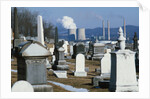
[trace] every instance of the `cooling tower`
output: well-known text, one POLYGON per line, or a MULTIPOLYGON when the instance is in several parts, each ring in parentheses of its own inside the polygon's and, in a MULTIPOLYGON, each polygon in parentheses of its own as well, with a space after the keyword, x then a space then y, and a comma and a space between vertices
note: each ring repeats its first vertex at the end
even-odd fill
POLYGON ((86 40, 85 33, 85 28, 79 28, 78 31, 78 40, 86 40))
POLYGON ((74 40, 76 40, 76 29, 69 29, 68 32, 69 38, 71 35, 71 38, 73 34, 74 36, 74 40))

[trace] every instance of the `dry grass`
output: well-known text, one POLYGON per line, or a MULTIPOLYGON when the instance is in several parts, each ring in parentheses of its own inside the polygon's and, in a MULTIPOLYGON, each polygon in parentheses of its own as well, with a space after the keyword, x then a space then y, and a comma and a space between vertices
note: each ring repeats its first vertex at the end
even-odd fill
MULTIPOLYGON (((65 61, 69 62, 74 63, 74 64, 69 64, 69 71, 68 69, 67 74, 68 78, 67 79, 63 78, 59 78, 55 77, 53 73, 49 71, 47 71, 47 78, 48 80, 62 83, 66 85, 70 85, 77 88, 85 88, 89 90, 91 92, 108 92, 108 89, 94 88, 92 85, 91 81, 93 77, 99 75, 99 74, 95 72, 95 68, 99 68, 100 66, 100 62, 98 61, 86 60, 85 62, 85 66, 88 67, 89 67, 89 72, 87 73, 87 77, 75 77, 72 71, 76 70, 75 69, 75 63, 75 59, 68 59, 65 61)), ((53 86, 54 93, 55 92, 70 92, 64 89, 59 86, 55 85, 51 83, 47 83, 53 86)), ((14 84, 17 80, 17 73, 12 72, 11 75, 11 84, 14 84)), ((12 69, 16 69, 15 70, 17 69, 16 59, 13 63, 12 61, 12 69)), ((51 59, 51 57, 48 58, 51 59)))

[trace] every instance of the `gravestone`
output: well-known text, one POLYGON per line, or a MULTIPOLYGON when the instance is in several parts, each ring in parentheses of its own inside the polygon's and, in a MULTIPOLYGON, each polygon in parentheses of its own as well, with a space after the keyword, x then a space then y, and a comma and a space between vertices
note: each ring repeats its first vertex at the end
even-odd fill
POLYGON ((87 76, 87 72, 85 72, 85 58, 83 54, 78 54, 76 57, 76 69, 74 75, 74 76, 78 76, 82 77, 87 76))
POLYGON ((46 58, 46 68, 49 69, 52 67, 50 63, 49 62, 48 58, 46 58))
POLYGON ((125 49, 125 40, 126 40, 123 36, 123 31, 121 27, 119 29, 119 35, 120 35, 118 39, 119 40, 119 44, 120 50, 119 50, 115 52, 111 52, 111 76, 109 86, 109 90, 115 92, 113 91, 120 92, 137 92, 138 90, 138 84, 136 76, 135 65, 135 52, 125 49))
POLYGON ((101 60, 101 76, 109 75, 110 77, 111 64, 111 54, 110 56, 111 49, 105 49, 105 53, 103 58, 101 60))
POLYGON ((105 44, 96 42, 96 43, 93 44, 93 51, 92 56, 92 60, 100 60, 104 55, 105 48, 105 44))
POLYGON ((64 47, 65 51, 64 52, 66 57, 68 54, 68 41, 64 41, 64 44, 61 46, 64 47))
POLYGON ((73 47, 73 56, 71 57, 75 58, 77 54, 81 54, 85 55, 85 47, 84 43, 80 42, 76 43, 73 47))
POLYGON ((72 57, 73 53, 73 45, 70 45, 70 54, 72 57))
POLYGON ((111 50, 109 49, 105 49, 105 53, 103 58, 102 58, 100 62, 101 62, 101 66, 99 67, 101 67, 100 72, 100 76, 95 76, 92 80, 93 87, 94 86, 96 86, 94 87, 99 86, 102 88, 108 88, 108 85, 110 78, 111 62, 111 59, 110 54, 111 50))
POLYGON ((57 78, 68 78, 67 75, 67 71, 54 71, 54 75, 55 74, 57 78))
POLYGON ((64 60, 64 51, 65 51, 63 47, 60 47, 58 50, 58 59, 56 59, 55 66, 54 64, 53 69, 58 70, 68 70, 69 68, 70 67, 66 64, 66 60, 64 60), (56 64, 57 64, 57 65, 56 66, 56 64))
POLYGON ((54 64, 56 60, 55 55, 53 55, 52 58, 52 63, 54 66, 54 64))
POLYGON ((138 43, 138 39, 136 33, 137 32, 135 32, 133 40, 133 51, 135 51, 136 52, 135 57, 136 68, 136 72, 139 72, 139 52, 138 43))
POLYGON ((18 72, 17 71, 18 75, 18 80, 25 80, 29 82, 31 84, 35 86, 35 85, 39 86, 37 85, 43 86, 41 85, 46 85, 47 87, 37 87, 39 88, 39 92, 40 91, 44 90, 41 88, 51 88, 50 91, 51 89, 52 91, 52 86, 48 85, 45 84, 47 84, 47 78, 46 63, 46 59, 50 54, 50 52, 40 43, 36 41, 27 41, 29 42, 25 42, 21 44, 20 43, 19 49, 20 47, 19 51, 20 50, 19 54, 17 58, 17 62, 18 66, 17 68, 18 72))
POLYGON ((93 44, 91 40, 89 43, 89 51, 88 51, 91 55, 92 53, 93 48, 92 50, 93 44))
POLYGON ((11 90, 13 92, 34 92, 33 86, 29 83, 29 82, 21 80, 16 82, 15 83, 12 87, 11 90))

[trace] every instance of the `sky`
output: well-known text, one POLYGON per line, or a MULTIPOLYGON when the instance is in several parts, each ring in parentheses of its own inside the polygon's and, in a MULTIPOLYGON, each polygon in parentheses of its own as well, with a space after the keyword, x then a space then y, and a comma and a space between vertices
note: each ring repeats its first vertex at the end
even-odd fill
POLYGON ((28 7, 27 9, 34 12, 35 11, 39 13, 43 18, 45 20, 48 22, 50 22, 54 25, 56 26, 58 23, 57 19, 62 19, 64 15, 72 18, 73 19, 75 24, 76 24, 77 28, 91 28, 102 27, 102 20, 104 20, 106 28, 107 26, 107 20, 111 21, 110 22, 110 27, 113 28, 117 28, 121 26, 123 26, 123 18, 125 18, 126 25, 130 25, 139 26, 139 8, 137 7, 28 7))

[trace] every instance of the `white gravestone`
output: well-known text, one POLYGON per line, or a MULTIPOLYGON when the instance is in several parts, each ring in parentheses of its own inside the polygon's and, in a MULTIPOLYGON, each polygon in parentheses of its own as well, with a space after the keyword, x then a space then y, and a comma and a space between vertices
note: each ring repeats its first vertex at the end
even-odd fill
POLYGON ((55 73, 56 77, 61 78, 68 78, 67 75, 67 71, 54 71, 54 75, 55 73))
POLYGON ((14 92, 34 92, 34 90, 32 86, 29 82, 21 80, 22 81, 19 81, 15 82, 15 83, 12 87, 11 91, 14 92))
POLYGON ((126 40, 123 36, 123 31, 121 27, 120 26, 119 33, 120 37, 119 37, 118 41, 119 39, 120 50, 119 50, 115 52, 111 52, 111 76, 109 85, 109 89, 110 91, 123 92, 137 92, 138 90, 138 82, 136 77, 135 62, 135 52, 128 50, 125 49, 125 40, 126 40))
POLYGON ((105 49, 105 53, 104 56, 101 61, 101 76, 105 76, 106 75, 110 76, 111 66, 111 54, 110 56, 111 49, 105 49))
POLYGON ((73 45, 70 45, 70 54, 72 57, 73 53, 73 45))
POLYGON ((53 55, 52 58, 52 63, 53 65, 56 59, 55 55, 53 55))
POLYGON ((80 77, 84 76, 87 76, 87 72, 85 72, 85 56, 82 54, 78 54, 76 57, 76 69, 74 75, 75 76, 82 76, 80 77))
POLYGON ((65 56, 68 54, 68 42, 66 41, 64 41, 64 43, 62 47, 64 47, 65 51, 64 50, 65 56))
POLYGON ((44 38, 43 27, 42 16, 39 15, 37 18, 37 27, 38 37, 38 41, 42 44, 44 45, 44 38))
POLYGON ((54 48, 50 48, 49 50, 51 55, 53 55, 54 51, 54 48))
POLYGON ((48 58, 46 58, 46 68, 49 69, 52 67, 50 63, 49 62, 48 58))

